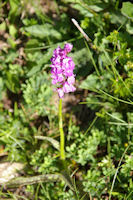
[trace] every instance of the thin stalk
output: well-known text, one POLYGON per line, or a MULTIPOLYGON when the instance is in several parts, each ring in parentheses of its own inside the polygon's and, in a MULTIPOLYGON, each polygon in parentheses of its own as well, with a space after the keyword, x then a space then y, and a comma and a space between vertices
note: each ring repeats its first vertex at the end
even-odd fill
POLYGON ((98 117, 99 116, 96 116, 88 128, 84 134, 86 135, 90 130, 96 121, 98 117))
POLYGON ((118 164, 118 166, 115 173, 112 184, 109 196, 109 200, 111 200, 112 193, 114 186, 115 182, 118 172, 119 169, 122 161, 126 153, 130 146, 131 145, 128 145, 123 154, 118 164))
MULTIPOLYGON (((111 169, 111 150, 110 152, 111 149, 110 138, 109 136, 107 142, 107 146, 108 158, 108 162, 109 160, 108 165, 109 169, 111 169)), ((109 176, 109 183, 110 181, 110 174, 109 176)))
POLYGON ((62 100, 60 97, 59 104, 59 125, 60 139, 60 158, 63 160, 65 160, 65 149, 64 151, 65 140, 63 128, 62 117, 62 100))
POLYGON ((89 47, 86 41, 85 40, 85 44, 87 49, 92 62, 98 76, 99 78, 100 76, 100 74, 94 59, 91 52, 89 47))
POLYGON ((111 97, 111 98, 116 100, 120 102, 128 104, 133 105, 133 102, 125 101, 116 97, 113 96, 109 94, 104 91, 99 89, 99 91, 107 96, 111 97))

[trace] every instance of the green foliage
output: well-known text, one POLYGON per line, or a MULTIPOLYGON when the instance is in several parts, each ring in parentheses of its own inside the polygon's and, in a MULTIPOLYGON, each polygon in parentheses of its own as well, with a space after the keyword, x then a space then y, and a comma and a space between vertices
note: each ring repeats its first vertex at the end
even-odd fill
POLYGON ((124 2, 122 6, 121 12, 128 17, 133 19, 133 4, 130 2, 124 2))
POLYGON ((101 131, 96 130, 98 129, 94 129, 91 131, 91 135, 87 136, 89 135, 84 134, 79 131, 79 128, 74 126, 75 127, 71 127, 70 132, 68 136, 69 144, 69 146, 66 146, 66 149, 68 153, 68 157, 72 159, 76 162, 84 166, 86 164, 89 162, 95 162, 95 158, 94 157, 98 148, 98 145, 102 145, 106 141, 104 135, 105 134, 101 131))
POLYGON ((35 113, 42 116, 49 115, 49 114, 54 108, 54 107, 51 103, 52 92, 53 92, 50 86, 51 86, 48 75, 44 72, 43 73, 39 73, 38 76, 33 76, 26 81, 26 84, 23 84, 23 93, 26 104, 27 109, 28 109, 31 114, 35 113))
POLYGON ((125 158, 125 163, 122 165, 121 172, 129 177, 130 177, 130 174, 133 170, 133 166, 132 153, 130 154, 132 155, 126 155, 125 158))
POLYGON ((23 31, 27 32, 24 34, 28 33, 33 36, 39 38, 44 39, 48 37, 50 38, 48 39, 53 38, 55 38, 59 40, 61 40, 61 34, 56 30, 52 28, 54 27, 50 24, 47 24, 43 25, 34 25, 27 27, 25 27, 23 31))
POLYGON ((87 192, 89 191, 91 194, 92 195, 100 196, 101 192, 105 193, 104 192, 104 190, 106 191, 105 187, 106 185, 106 180, 105 180, 101 178, 101 174, 99 170, 88 170, 86 176, 85 176, 83 184, 85 188, 86 193, 87 192))
POLYGON ((31 160, 30 164, 34 166, 35 170, 36 168, 38 172, 41 173, 51 173, 58 172, 57 161, 57 159, 53 158, 51 154, 50 156, 50 148, 49 151, 42 147, 40 149, 35 151, 33 155, 31 156, 31 160))
POLYGON ((15 117, 10 113, 3 113, 0 118, 0 145, 4 145, 5 147, 5 151, 6 153, 7 151, 9 160, 13 161, 17 161, 26 162, 27 152, 25 151, 27 151, 29 147, 27 146, 26 142, 28 142, 32 143, 32 138, 29 131, 28 127, 24 126, 24 125, 20 119, 15 117))
POLYGON ((24 74, 24 69, 21 68, 20 64, 19 64, 16 62, 19 56, 17 52, 13 50, 9 50, 8 56, 5 52, 4 54, 3 52, 2 57, 4 56, 4 59, 1 59, 0 64, 1 62, 2 68, 1 74, 4 79, 3 80, 3 85, 5 85, 10 91, 14 93, 18 93, 20 90, 20 80, 21 78, 24 74))
MULTIPOLYGON (((54 173, 59 173, 65 169, 59 163, 59 135, 57 115, 58 99, 51 83, 50 70, 50 58, 52 57, 53 51, 57 46, 63 47, 65 42, 72 42, 74 47, 70 55, 74 60, 75 64, 76 84, 77 90, 73 95, 69 94, 64 100, 63 108, 67 113, 63 115, 65 137, 66 163, 74 180, 75 194, 66 184, 65 180, 54 183, 42 183, 29 186, 23 187, 24 199, 69 200, 103 199, 116 200, 132 200, 133 190, 132 174, 133 170, 133 104, 132 100, 133 94, 133 42, 132 38, 133 30, 133 5, 131 1, 127 2, 118 1, 86 0, 38 1, 29 1, 9 0, 0 3, 0 99, 0 158, 4 155, 3 160, 22 162, 25 163, 24 176, 30 176, 54 173), (81 27, 88 35, 90 39, 90 43, 84 42, 83 36, 70 20, 75 17, 81 27), (71 109, 70 104, 74 105, 70 114, 71 109), (77 103, 81 101, 83 105, 77 103)), ((21 199, 17 192, 3 191, 1 188, 0 199, 6 198, 21 199)))

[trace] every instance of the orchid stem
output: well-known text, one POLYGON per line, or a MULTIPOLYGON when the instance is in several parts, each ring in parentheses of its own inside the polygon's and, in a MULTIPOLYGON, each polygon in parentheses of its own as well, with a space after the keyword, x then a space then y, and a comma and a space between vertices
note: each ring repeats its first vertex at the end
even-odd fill
POLYGON ((64 148, 65 144, 65 138, 63 129, 62 116, 62 100, 60 97, 59 104, 59 124, 60 138, 60 156, 61 160, 65 160, 65 152, 64 148))

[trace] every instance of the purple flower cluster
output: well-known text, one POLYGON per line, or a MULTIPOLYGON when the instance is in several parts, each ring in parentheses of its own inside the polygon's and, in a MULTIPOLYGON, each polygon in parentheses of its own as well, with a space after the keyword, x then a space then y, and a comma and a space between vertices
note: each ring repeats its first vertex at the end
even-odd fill
POLYGON ((57 86, 57 91, 60 98, 62 98, 64 95, 64 93, 74 92, 76 89, 73 85, 75 82, 75 76, 73 73, 73 72, 75 65, 71 57, 68 57, 67 55, 72 49, 72 44, 67 43, 66 45, 65 43, 64 49, 62 49, 59 47, 58 47, 54 50, 53 55, 51 59, 52 65, 50 65, 51 69, 52 76, 52 84, 57 86))

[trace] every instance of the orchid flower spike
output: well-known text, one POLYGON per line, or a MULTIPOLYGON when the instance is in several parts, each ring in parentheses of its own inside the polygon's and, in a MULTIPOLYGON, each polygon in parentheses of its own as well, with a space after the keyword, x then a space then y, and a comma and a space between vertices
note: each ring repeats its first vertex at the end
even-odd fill
POLYGON ((52 64, 50 65, 51 69, 51 73, 52 83, 54 85, 56 85, 56 91, 57 91, 60 98, 63 98, 65 93, 74 92, 76 89, 73 84, 75 83, 75 76, 73 72, 75 65, 71 57, 68 57, 67 54, 72 50, 73 46, 72 44, 68 43, 64 45, 64 49, 62 49, 59 47, 58 47, 54 50, 53 55, 51 59, 52 64))

